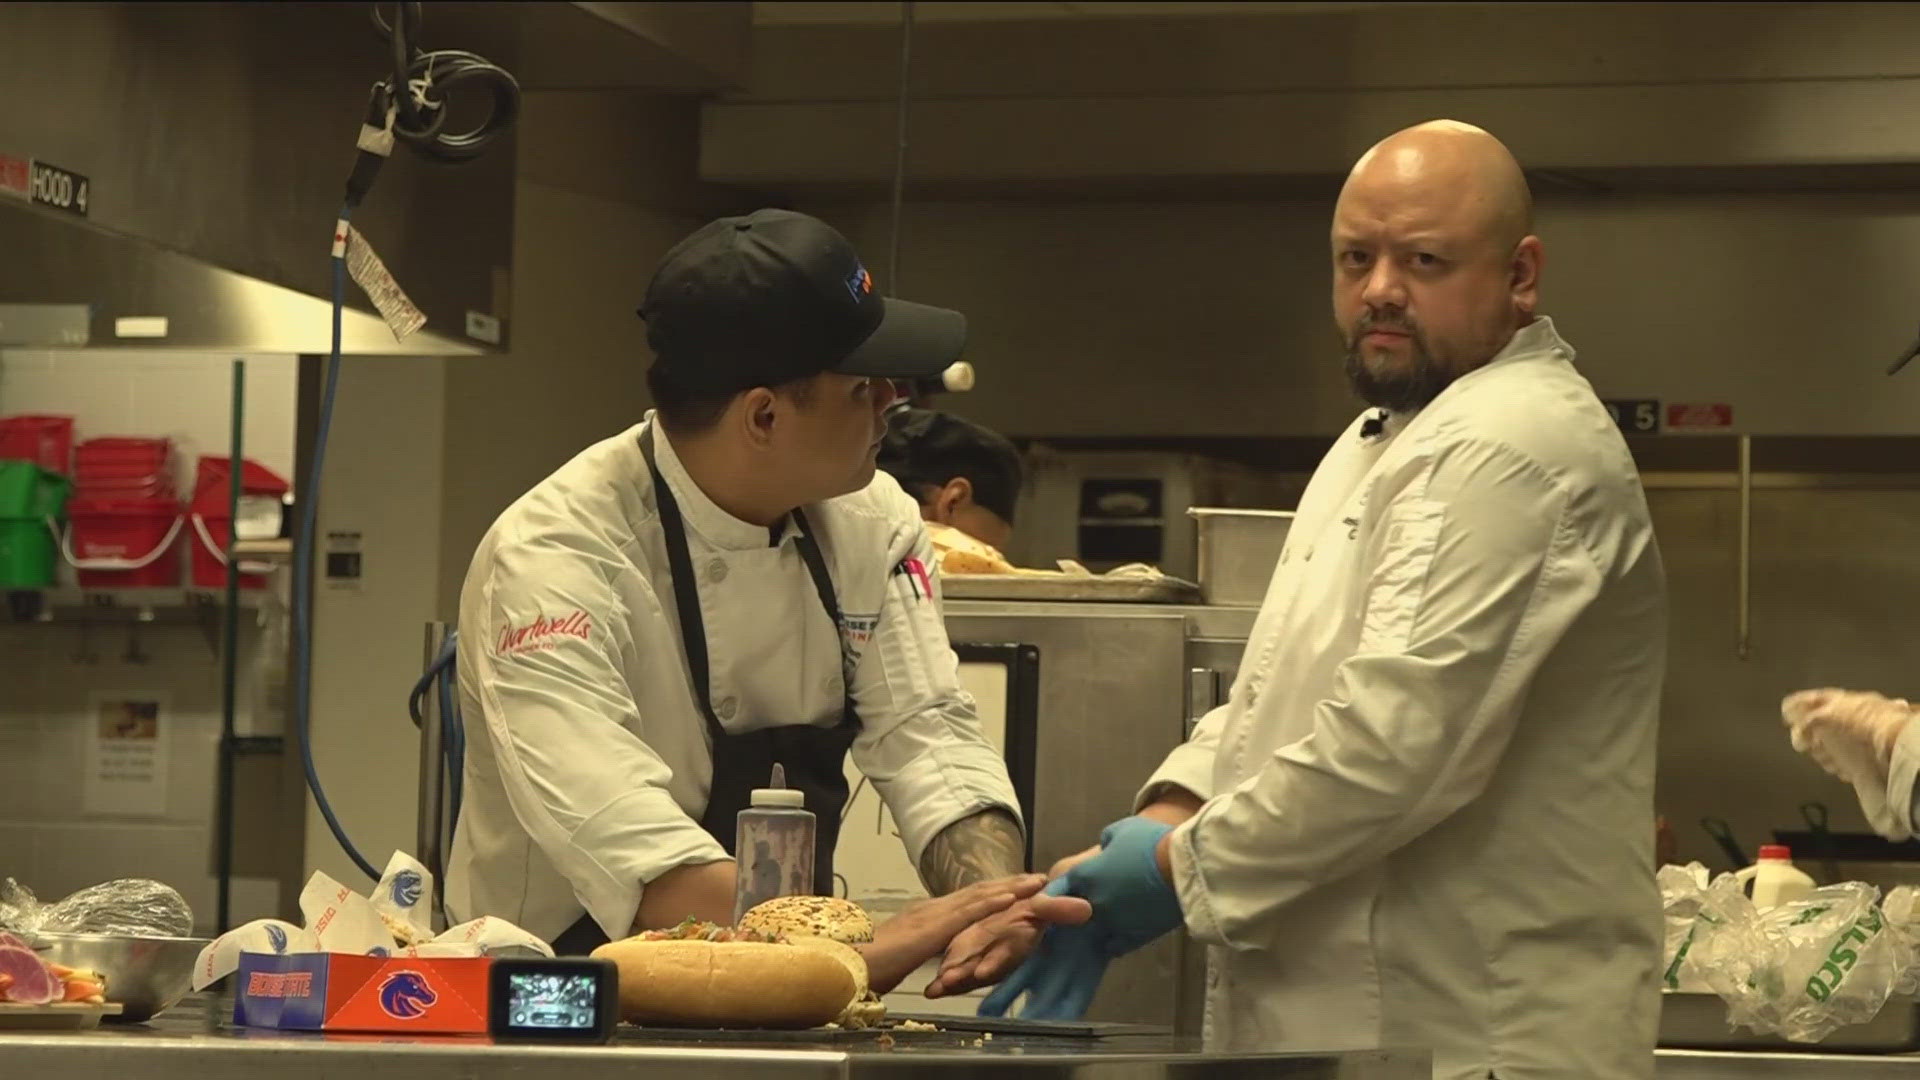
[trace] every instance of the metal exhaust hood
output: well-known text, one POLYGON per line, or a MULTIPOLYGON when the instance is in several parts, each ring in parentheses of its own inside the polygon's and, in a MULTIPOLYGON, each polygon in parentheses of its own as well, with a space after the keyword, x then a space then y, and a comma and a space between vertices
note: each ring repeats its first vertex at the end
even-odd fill
MULTIPOLYGON (((224 269, 150 242, 0 202, 0 249, 17 254, 0 262, 0 347, 180 349, 261 353, 326 353, 331 345, 331 300, 224 269)), ((479 354, 483 349, 428 328, 398 342, 381 318, 348 306, 342 317, 342 353, 350 354, 455 356, 479 354)))
MULTIPOLYGON (((0 139, 0 346, 323 352, 330 346, 331 239, 369 86, 387 72, 386 43, 372 28, 369 3, 77 3, 0 5, 0 139), (86 201, 45 197, 62 177, 86 180, 86 201)), ((457 356, 502 352, 511 344, 511 276, 516 147, 510 134, 478 160, 455 167, 426 163, 397 150, 353 221, 428 321, 404 342, 397 343, 357 285, 348 282, 342 351, 356 354, 457 356)), ((751 13, 747 3, 426 3, 420 45, 475 51, 515 73, 524 90, 606 88, 708 91, 736 82, 745 63, 751 13)))

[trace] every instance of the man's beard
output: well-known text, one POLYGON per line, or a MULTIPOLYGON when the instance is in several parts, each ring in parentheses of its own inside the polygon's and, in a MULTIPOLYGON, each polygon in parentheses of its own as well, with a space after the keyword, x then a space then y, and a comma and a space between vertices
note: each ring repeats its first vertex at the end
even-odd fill
POLYGON ((1409 318, 1378 320, 1370 310, 1363 315, 1348 337, 1345 370, 1354 391, 1367 405, 1397 413, 1413 413, 1430 403, 1453 381, 1453 377, 1428 349, 1418 326, 1409 318), (1405 366, 1389 371, 1377 371, 1367 363, 1363 352, 1365 334, 1377 328, 1407 333, 1408 358, 1405 366))

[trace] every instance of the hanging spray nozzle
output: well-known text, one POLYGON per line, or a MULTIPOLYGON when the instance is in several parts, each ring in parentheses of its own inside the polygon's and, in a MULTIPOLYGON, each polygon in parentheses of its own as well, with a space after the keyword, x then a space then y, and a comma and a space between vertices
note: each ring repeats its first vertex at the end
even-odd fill
POLYGON ((1915 341, 1889 368, 1887 374, 1891 376, 1897 373, 1913 360, 1920 356, 1920 336, 1915 341))

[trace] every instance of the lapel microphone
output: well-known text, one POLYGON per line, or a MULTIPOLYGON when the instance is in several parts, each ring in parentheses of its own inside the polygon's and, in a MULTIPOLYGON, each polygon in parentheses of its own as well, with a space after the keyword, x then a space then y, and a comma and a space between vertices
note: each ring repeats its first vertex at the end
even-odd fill
POLYGON ((1385 433, 1385 425, 1389 414, 1386 409, 1379 409, 1364 421, 1358 435, 1364 440, 1368 440, 1379 437, 1385 433))

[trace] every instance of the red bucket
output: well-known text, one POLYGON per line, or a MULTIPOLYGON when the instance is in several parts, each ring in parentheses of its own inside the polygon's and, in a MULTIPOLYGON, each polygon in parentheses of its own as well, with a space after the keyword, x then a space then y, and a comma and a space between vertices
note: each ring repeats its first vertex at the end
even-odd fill
POLYGON ((0 459, 33 461, 45 470, 64 476, 71 473, 73 418, 68 416, 33 415, 0 418, 0 459))
MULTIPOLYGON (((232 520, 229 512, 231 459, 226 457, 201 457, 198 462, 195 491, 190 513, 197 542, 193 545, 192 570, 194 586, 201 588, 221 588, 226 584, 226 551, 232 531, 232 520)), ((257 517, 270 518, 270 533, 278 535, 278 509, 290 486, 284 479, 252 460, 243 460, 241 478, 241 506, 243 523, 257 517)), ((242 588, 258 589, 266 587, 273 564, 242 560, 239 583, 242 588)))
POLYGON ((67 504, 69 528, 61 547, 68 562, 77 569, 78 584, 84 589, 174 587, 180 585, 181 565, 178 538, 185 519, 177 502, 170 498, 111 499, 77 496, 67 504))
POLYGON ((171 441, 167 438, 131 437, 103 437, 82 442, 75 452, 75 466, 81 469, 91 466, 115 467, 144 466, 156 470, 165 466, 172 455, 171 441))

